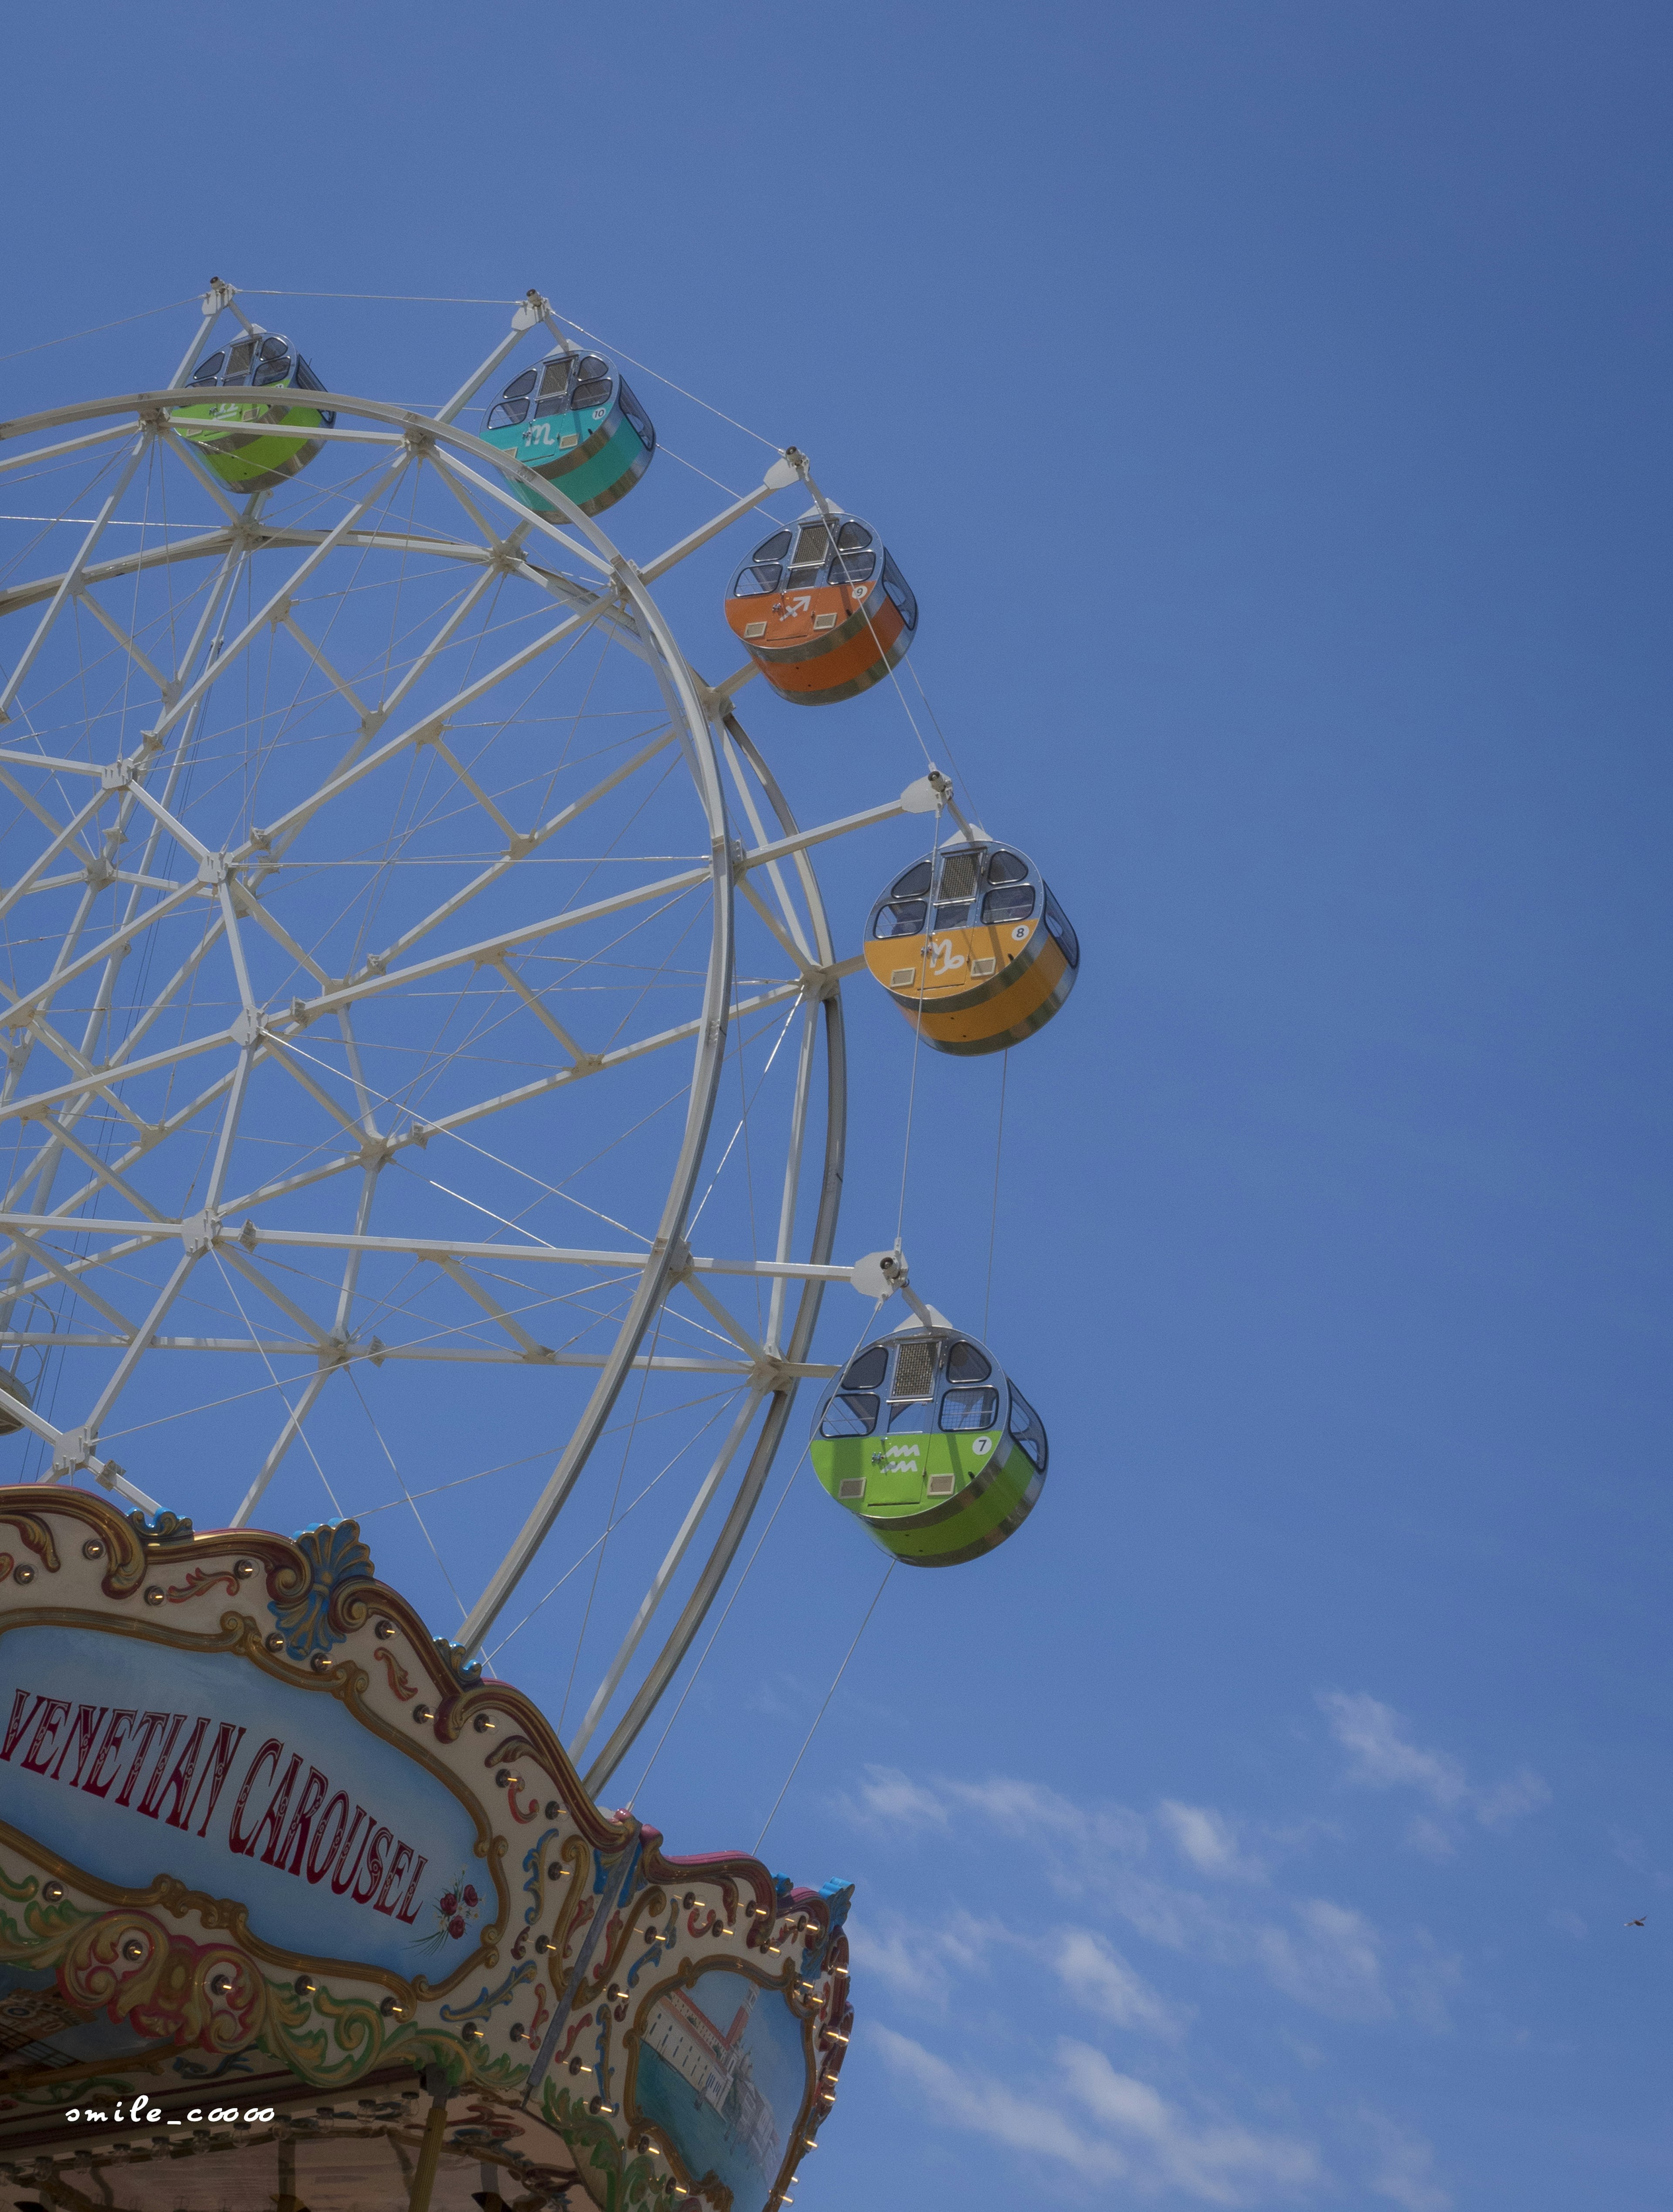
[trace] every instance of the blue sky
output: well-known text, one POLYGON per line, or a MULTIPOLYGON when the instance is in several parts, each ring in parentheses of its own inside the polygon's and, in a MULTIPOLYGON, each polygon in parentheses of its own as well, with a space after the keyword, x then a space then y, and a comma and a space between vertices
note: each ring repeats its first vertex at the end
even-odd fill
MULTIPOLYGON (((769 1833, 767 1856, 802 1879, 853 1878, 859 2034, 798 2205, 1027 2206, 1662 2207, 1673 2174, 1664 2086, 1673 1905, 1664 1654, 1668 1017, 1666 702, 1669 20, 1652 6, 1265 4, 676 9, 182 7, 16 15, 8 28, 4 354, 195 293, 211 272, 292 291, 507 296, 538 283, 577 319, 816 460, 827 489, 882 522, 926 609, 916 664, 983 813, 1038 857, 1082 932, 1086 974, 1063 1018, 1015 1055, 1008 1088, 991 1336, 1050 1427, 1053 1472, 1031 1523, 995 1559, 940 1576, 896 1575, 769 1833)), ((878 1557, 803 1477, 639 1802, 678 1850, 751 1844, 877 1585, 878 1557)), ((923 1066, 906 1244, 938 1305, 979 1319, 990 1224, 998 1066, 923 1066)), ((425 400, 493 341, 492 316, 317 301, 307 337, 349 388, 425 400)), ((897 724, 864 703, 759 725, 806 815, 893 794, 916 758, 897 724)), ((902 1025, 853 987, 857 1116, 841 1249, 887 1243, 900 1170, 902 1025)), ((157 380, 179 317, 0 362, 0 411, 157 380)), ((855 934, 876 858, 832 863, 855 934)), ((851 1299, 824 1324, 836 1357, 861 1315, 851 1299)))

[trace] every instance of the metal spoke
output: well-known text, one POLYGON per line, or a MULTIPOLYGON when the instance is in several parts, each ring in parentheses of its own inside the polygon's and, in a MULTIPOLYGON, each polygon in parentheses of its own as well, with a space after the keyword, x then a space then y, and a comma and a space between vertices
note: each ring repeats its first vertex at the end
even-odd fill
POLYGON ((66 599, 73 593, 91 552, 103 535, 113 514, 150 442, 149 432, 141 435, 89 528, 71 568, 64 573, 26 648, 14 664, 9 676, 0 688, 0 724, 11 720, 10 708, 25 678, 41 650, 66 599))
POLYGON ((763 1399, 759 1391, 746 1392, 737 1416, 693 1499, 588 1707, 566 1748, 577 1765, 622 1680, 691 1544, 714 1498, 756 1417, 763 1399))

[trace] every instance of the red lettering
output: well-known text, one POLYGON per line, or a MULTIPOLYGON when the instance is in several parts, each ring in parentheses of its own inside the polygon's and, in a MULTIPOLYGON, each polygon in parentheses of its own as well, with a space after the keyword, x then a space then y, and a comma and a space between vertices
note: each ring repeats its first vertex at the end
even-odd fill
POLYGON ((191 1794, 191 1784, 199 1753, 210 1725, 208 1717, 200 1716, 167 1778, 163 1779, 163 1769, 173 1741, 172 1736, 138 1808, 148 1817, 159 1818, 166 1799, 172 1804, 168 1825, 183 1826, 181 1815, 191 1794))
POLYGON ((292 1754, 289 1765, 266 1809, 256 1827, 246 1849, 246 1855, 252 1855, 265 1835, 268 1838, 267 1848, 262 1854, 263 1863, 271 1865, 274 1862, 275 1852, 283 1828, 292 1790, 301 1764, 301 1754, 292 1754))
POLYGON ((141 1796, 138 1809, 143 1813, 149 1812, 150 1817, 156 1817, 155 1806, 151 1802, 154 1794, 160 1790, 164 1770, 175 1742, 185 1723, 186 1715, 178 1714, 170 1716, 172 1724, 141 1796))
POLYGON ((100 1727, 109 1711, 107 1707, 94 1708, 84 1704, 78 1706, 70 1729, 66 1734, 63 1748, 52 1771, 53 1778, 59 1778, 72 1747, 79 1752, 70 1786, 77 1786, 100 1727))
POLYGON ((167 1728, 173 1716, 167 1712, 147 1711, 140 1716, 138 1729, 139 1745, 115 1802, 125 1807, 129 1804, 142 1765, 144 1762, 157 1735, 167 1728))
POLYGON ((393 1914, 395 1896, 398 1895, 398 1885, 405 1877, 412 1858, 412 1846, 400 1841, 390 1862, 385 1881, 374 1903, 374 1910, 386 1915, 393 1914))
POLYGON ((57 1732, 60 1723, 68 1715, 70 1707, 66 1700, 53 1699, 49 1701, 41 1715, 21 1763, 25 1769, 40 1773, 44 1772, 58 1748, 57 1732))
POLYGON ((362 1839, 360 1850, 350 1862, 350 1852, 362 1824, 368 1817, 363 1808, 356 1804, 352 1823, 331 1879, 331 1887, 334 1894, 341 1895, 349 1892, 355 1881, 370 1832, 362 1839))
MULTIPOLYGON (((204 1778, 210 1782, 209 1802, 202 1825, 197 1832, 201 1838, 205 1834, 216 1802, 246 1729, 227 1723, 219 1725, 211 1754, 212 1773, 204 1778)), ((204 1786, 201 1781, 183 1818, 177 1820, 171 1814, 168 1825, 187 1827, 204 1786)))
POLYGON ((3 1746, 0 1747, 0 1759, 9 1762, 24 1729, 45 1701, 41 1695, 21 1689, 15 1692, 12 1713, 4 1732, 3 1746), (33 1693, 34 1697, 34 1705, 26 1718, 24 1709, 33 1693))
MULTIPOLYGON (((24 1689, 16 1691, 0 1746, 0 1763, 15 1759, 27 1771, 69 1780, 70 1786, 129 1808, 177 1828, 189 1829, 206 1794, 208 1802, 197 1835, 204 1837, 247 1730, 244 1726, 185 1714, 77 1704, 24 1689)), ((417 1893, 429 1861, 372 1816, 341 1790, 332 1794, 327 1776, 298 1753, 288 1756, 282 1738, 265 1739, 246 1768, 226 1832, 230 1850, 317 1884, 330 1877, 332 1891, 410 1925, 418 1917, 417 1893), (265 1772, 272 1784, 265 1808, 246 1833, 246 1811, 265 1772)))
POLYGON ((324 1878, 334 1862, 342 1845, 349 1805, 347 1794, 339 1790, 331 1800, 314 1829, 313 1842, 307 1855, 306 1872, 309 1884, 316 1884, 324 1878), (332 1830, 330 1848, 321 1856, 321 1848, 325 1833, 327 1819, 334 1813, 336 1816, 335 1824, 332 1830))
POLYGON ((383 1868, 380 1844, 393 1842, 392 1832, 385 1827, 379 1827, 370 1840, 366 1852, 363 1875, 369 1878, 364 1890, 357 1881, 352 1893, 355 1902, 368 1903, 378 1890, 383 1868))
POLYGON ((301 1875, 312 1821, 329 1786, 325 1777, 311 1765, 299 1802, 277 1854, 264 1854, 265 1858, 294 1875, 301 1875))
POLYGON ((262 1745, 251 1762, 229 1822, 228 1839, 232 1851, 247 1855, 253 1851, 254 1836, 246 1840, 240 1833, 240 1820, 259 1769, 271 1758, 275 1772, 283 1749, 283 1741, 269 1738, 262 1745))
POLYGON ((417 1861, 406 1893, 396 1917, 404 1923, 411 1924, 417 1916, 417 1908, 414 1899, 419 1880, 428 1862, 427 1857, 420 1856, 417 1861))
POLYGON ((85 1793, 102 1799, 107 1796, 115 1779, 115 1764, 129 1739, 129 1725, 137 1717, 134 1709, 118 1709, 113 1712, 85 1782, 81 1784, 85 1793))

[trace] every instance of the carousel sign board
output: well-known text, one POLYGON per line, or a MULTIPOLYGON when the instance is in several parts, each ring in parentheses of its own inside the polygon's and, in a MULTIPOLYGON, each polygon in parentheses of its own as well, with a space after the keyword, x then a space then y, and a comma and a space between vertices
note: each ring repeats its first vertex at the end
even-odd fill
POLYGON ((109 1887, 172 1875, 205 1895, 239 1897, 251 1936, 268 1948, 318 1961, 362 1960, 410 1977, 427 1965, 441 1898, 477 1863, 484 1824, 445 1778, 373 1733, 338 1699, 253 1666, 240 1652, 191 1650, 143 1635, 49 1623, 0 1620, 1 1801, 9 1824, 25 1830, 72 1868, 109 1887))
POLYGON ((351 1522, 288 1539, 245 1529, 200 1535, 171 1516, 123 1516, 101 1498, 65 1488, 0 1489, 0 2173, 9 2141, 39 2156, 70 2107, 120 2111, 125 2093, 202 2100, 206 2076, 237 2081, 289 2145, 321 2089, 425 2080, 475 2101, 455 2134, 460 2155, 502 2157, 520 2181, 505 2197, 532 2208, 577 2183, 602 2207, 706 2203, 715 2212, 763 2212, 780 2202, 831 2097, 849 2033, 843 1887, 795 1891, 751 1858, 668 1859, 655 1832, 593 1806, 538 1709, 511 1686, 482 1677, 382 1584, 351 1522))

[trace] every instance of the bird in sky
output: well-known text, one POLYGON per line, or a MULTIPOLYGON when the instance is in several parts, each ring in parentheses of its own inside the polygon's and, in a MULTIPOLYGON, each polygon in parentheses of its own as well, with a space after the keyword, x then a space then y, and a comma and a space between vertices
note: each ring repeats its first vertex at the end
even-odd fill
POLYGON ((1630 1919, 1623 1924, 1630 1927, 1637 1927, 1641 1928, 1646 1925, 1646 1917, 1640 1917, 1633 1919, 1630 1919))

